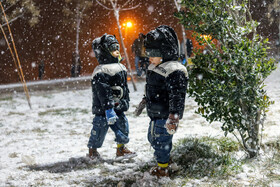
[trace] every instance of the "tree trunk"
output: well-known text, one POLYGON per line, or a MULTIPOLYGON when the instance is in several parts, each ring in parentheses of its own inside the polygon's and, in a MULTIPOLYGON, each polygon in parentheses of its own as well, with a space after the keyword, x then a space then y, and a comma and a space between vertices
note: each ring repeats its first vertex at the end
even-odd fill
MULTIPOLYGON (((185 29, 183 24, 181 24, 182 35, 183 39, 183 46, 180 46, 184 48, 183 49, 184 52, 187 65, 188 65, 188 58, 187 51, 187 47, 186 43, 187 45, 186 36, 185 29)), ((180 11, 181 7, 178 3, 177 0, 174 0, 174 2, 178 12, 180 11)))
MULTIPOLYGON (((259 126, 261 123, 261 110, 258 110, 257 115, 254 117, 248 117, 247 120, 247 121, 251 122, 247 125, 247 129, 245 131, 241 131, 239 130, 240 135, 241 135, 243 146, 245 150, 249 155, 249 158, 253 158, 257 156, 259 153, 260 146, 259 143, 259 126)), ((246 106, 243 103, 241 99, 240 98, 239 105, 240 107, 244 116, 249 116, 251 115, 247 112, 246 106)))
POLYGON ((77 17, 76 33, 76 38, 75 51, 78 55, 79 53, 79 38, 80 28, 81 18, 77 17))
POLYGON ((137 91, 137 87, 136 87, 132 73, 130 62, 127 54, 125 45, 123 39, 120 26, 119 19, 119 11, 114 8, 114 14, 117 21, 118 29, 120 37, 121 42, 124 52, 127 63, 128 69, 128 73, 131 78, 134 90, 135 91, 137 91))
POLYGON ((253 158, 257 156, 259 152, 260 147, 259 134, 259 127, 261 122, 260 117, 261 119, 261 112, 262 111, 258 110, 256 118, 251 121, 253 121, 251 125, 250 131, 251 131, 249 135, 249 139, 251 139, 250 146, 249 154, 250 158, 253 158))
POLYGON ((77 6, 76 11, 77 18, 76 16, 76 39, 75 50, 76 56, 75 54, 74 70, 74 77, 78 77, 79 75, 78 69, 79 67, 80 66, 78 57, 80 56, 79 53, 79 38, 80 30, 81 18, 80 14, 79 10, 80 12, 80 6, 78 2, 77 6))
POLYGON ((189 65, 188 62, 187 47, 187 43, 185 29, 183 25, 181 24, 182 31, 183 41, 183 50, 185 54, 185 57, 187 65, 189 65))
POLYGON ((279 28, 278 35, 278 47, 277 45, 278 51, 278 62, 280 59, 280 19, 278 19, 278 23, 279 21, 278 26, 278 30, 279 28))
MULTIPOLYGON (((257 131, 256 131, 254 127, 252 127, 254 128, 249 130, 251 131, 249 137, 250 142, 248 142, 248 147, 247 151, 249 155, 250 158, 255 158, 259 153, 259 139, 258 135, 259 135, 257 131)), ((259 125, 255 124, 254 124, 255 127, 259 125)))

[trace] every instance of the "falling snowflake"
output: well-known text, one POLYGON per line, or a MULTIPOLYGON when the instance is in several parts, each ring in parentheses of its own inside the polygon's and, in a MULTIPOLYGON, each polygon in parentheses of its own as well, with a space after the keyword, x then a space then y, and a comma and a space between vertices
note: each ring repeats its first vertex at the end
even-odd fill
POLYGON ((36 66, 36 62, 32 62, 31 65, 32 68, 35 68, 36 66))
POLYGON ((147 9, 150 14, 154 12, 154 7, 153 6, 149 6, 148 9, 147 9))

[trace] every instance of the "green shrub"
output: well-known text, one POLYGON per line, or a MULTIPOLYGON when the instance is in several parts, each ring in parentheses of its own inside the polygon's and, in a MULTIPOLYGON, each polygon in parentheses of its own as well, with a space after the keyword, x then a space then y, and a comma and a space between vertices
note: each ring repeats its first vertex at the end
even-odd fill
POLYGON ((272 102, 267 95, 264 89, 264 80, 275 68, 274 59, 268 58, 268 40, 256 34, 257 22, 252 20, 248 7, 247 1, 235 0, 237 1, 227 0, 182 0, 182 5, 186 9, 175 14, 185 28, 193 30, 197 41, 205 47, 205 51, 194 49, 196 55, 192 61, 194 65, 189 67, 189 83, 188 92, 190 96, 194 97, 199 106, 197 113, 201 114, 208 122, 219 121, 223 123, 222 128, 225 134, 234 133, 245 150, 249 155, 250 158, 257 156, 260 145, 259 136, 260 128, 263 124, 266 116, 267 109, 272 102), (234 132, 238 132, 238 137, 234 132))

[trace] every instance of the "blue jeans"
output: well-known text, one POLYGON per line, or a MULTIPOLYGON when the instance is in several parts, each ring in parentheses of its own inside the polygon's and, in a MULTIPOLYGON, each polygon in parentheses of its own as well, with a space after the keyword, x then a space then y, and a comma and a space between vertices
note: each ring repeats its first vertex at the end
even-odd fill
POLYGON ((172 147, 172 141, 173 135, 171 135, 169 134, 164 126, 166 122, 166 119, 155 119, 150 122, 148 133, 148 139, 151 144, 151 145, 155 151, 154 153, 155 159, 156 157, 157 162, 164 164, 164 163, 168 163, 170 158, 170 154, 172 147))
POLYGON ((135 65, 136 71, 138 76, 141 76, 142 72, 139 67, 139 61, 140 57, 139 56, 135 56, 135 65))
POLYGON ((128 133, 129 135, 129 127, 127 119, 124 113, 118 115, 118 119, 115 124, 111 125, 108 125, 107 120, 105 116, 95 116, 93 119, 93 125, 88 143, 88 148, 99 148, 101 147, 103 143, 109 127, 112 129, 115 134, 115 141, 119 144, 125 144, 129 142, 128 133))

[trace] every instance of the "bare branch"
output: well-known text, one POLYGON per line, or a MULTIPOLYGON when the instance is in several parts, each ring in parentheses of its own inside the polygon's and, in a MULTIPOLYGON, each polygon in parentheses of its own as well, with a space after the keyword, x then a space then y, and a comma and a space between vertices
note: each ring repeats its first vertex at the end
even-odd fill
POLYGON ((174 0, 174 2, 176 6, 178 13, 180 11, 181 7, 180 3, 179 5, 177 1, 178 0, 174 0))
POLYGON ((96 0, 97 3, 104 8, 108 10, 115 10, 110 8, 109 8, 104 5, 100 2, 98 1, 100 0, 96 0))
POLYGON ((122 8, 124 8, 130 1, 131 0, 127 0, 121 7, 122 8))
POLYGON ((238 137, 233 131, 232 133, 238 141, 243 150, 246 150, 240 139, 238 137))
MULTIPOLYGON (((8 21, 10 22, 8 22, 9 24, 15 21, 19 18, 23 17, 25 15, 23 14, 20 15, 8 21)), ((4 24, 2 24, 2 26, 6 26, 8 24, 6 23, 4 24)))
MULTIPOLYGON (((32 0, 27 0, 23 1, 19 0, 14 0, 12 1, 5 1, 5 6, 6 4, 5 10, 3 6, 3 11, 7 12, 9 19, 9 23, 10 23, 19 19, 17 18, 21 18, 23 17, 27 14, 31 14, 31 17, 28 17, 30 26, 32 26, 38 22, 39 20, 40 11, 39 8, 34 5, 32 0)), ((2 1, 0 0, 0 1, 1 3, 2 1)), ((6 25, 8 24, 3 24, 6 25)), ((1 13, 1 10, 0 12, 1 13)), ((1 15, 0 16, 1 18, 1 15)))
POLYGON ((82 11, 81 9, 81 14, 83 14, 84 10, 85 12, 86 6, 83 6, 82 11))
POLYGON ((117 0, 115 3, 111 0, 110 1, 110 2, 113 8, 113 10, 116 10, 117 9, 116 4, 117 6, 117 0))
POLYGON ((239 135, 240 133, 241 139, 243 144, 242 144, 244 149, 246 150, 250 149, 249 148, 247 145, 244 134, 242 133, 240 129, 238 129, 239 135))
POLYGON ((81 9, 81 14, 83 14, 84 10, 85 12, 86 7, 83 7, 82 11, 81 9))
POLYGON ((140 5, 139 3, 138 5, 137 5, 133 7, 127 8, 123 8, 119 10, 123 11, 126 10, 130 10, 138 8, 140 5))
POLYGON ((6 12, 12 7, 17 4, 20 0, 18 0, 18 1, 12 4, 5 9, 5 13, 6 12))

